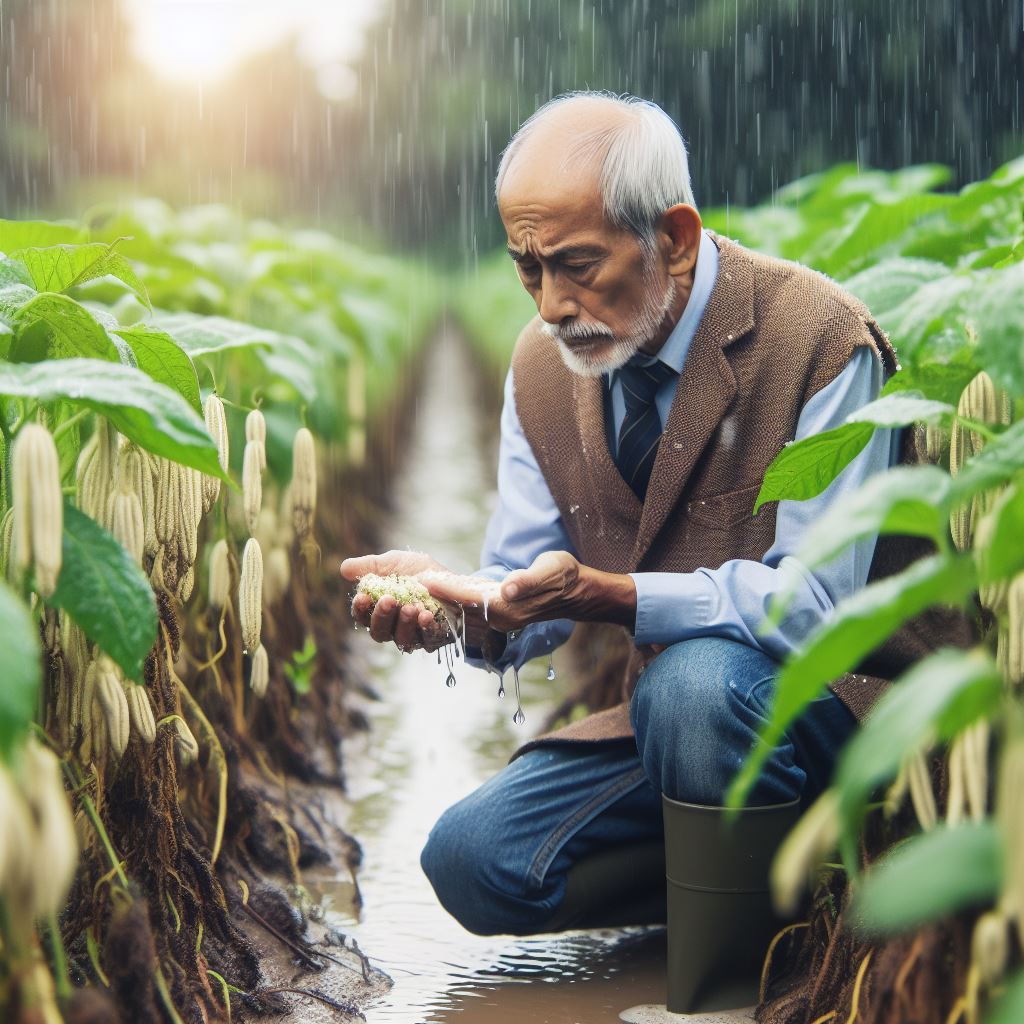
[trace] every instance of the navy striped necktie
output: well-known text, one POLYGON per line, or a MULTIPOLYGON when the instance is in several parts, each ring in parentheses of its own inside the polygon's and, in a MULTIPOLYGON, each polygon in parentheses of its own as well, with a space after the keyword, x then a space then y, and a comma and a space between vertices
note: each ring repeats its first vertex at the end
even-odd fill
POLYGON ((621 367, 618 371, 625 401, 625 414, 619 433, 615 461, 620 473, 642 502, 645 496, 663 429, 655 400, 656 394, 662 383, 676 374, 672 368, 658 360, 648 365, 637 365, 630 362, 621 367))

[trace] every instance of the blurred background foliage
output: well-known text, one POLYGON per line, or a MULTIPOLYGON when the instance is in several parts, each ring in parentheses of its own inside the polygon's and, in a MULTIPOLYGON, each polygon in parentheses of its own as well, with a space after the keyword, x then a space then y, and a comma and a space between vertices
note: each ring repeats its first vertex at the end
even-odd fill
POLYGON ((678 120, 688 140, 697 200, 710 207, 761 201, 783 183, 844 160, 884 169, 934 161, 950 166, 949 188, 980 178, 1022 151, 1022 5, 1001 0, 775 0, 381 0, 377 19, 368 30, 348 96, 329 98, 290 38, 249 57, 216 83, 175 82, 157 77, 137 57, 122 0, 6 0, 0 3, 0 42, 4 71, 0 109, 0 206, 8 217, 39 211, 72 216, 96 200, 155 194, 175 204, 227 202, 254 216, 290 217, 344 231, 352 241, 426 251, 446 260, 474 261, 502 238, 491 195, 496 160, 512 132, 543 100, 571 88, 602 88, 653 97, 678 120))

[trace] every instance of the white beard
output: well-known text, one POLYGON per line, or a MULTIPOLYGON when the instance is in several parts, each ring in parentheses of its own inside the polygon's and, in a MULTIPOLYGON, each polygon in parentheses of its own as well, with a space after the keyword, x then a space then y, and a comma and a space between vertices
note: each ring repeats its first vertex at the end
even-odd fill
POLYGON ((664 294, 659 297, 654 286, 648 289, 640 309, 627 331, 616 335, 605 323, 598 321, 580 323, 575 321, 564 324, 543 323, 543 330, 557 341, 560 354, 565 364, 572 372, 584 377, 596 377, 619 368, 656 335, 672 305, 676 295, 675 279, 670 278, 664 294), (611 350, 598 359, 592 348, 575 349, 566 344, 566 339, 577 339, 594 338, 611 344, 611 350))

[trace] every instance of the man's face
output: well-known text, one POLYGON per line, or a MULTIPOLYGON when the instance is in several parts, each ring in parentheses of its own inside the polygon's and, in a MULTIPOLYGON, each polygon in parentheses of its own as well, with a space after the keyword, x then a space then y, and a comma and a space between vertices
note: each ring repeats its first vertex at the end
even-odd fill
POLYGON ((504 184, 498 205, 508 237, 508 247, 522 283, 533 298, 547 331, 558 341, 562 357, 572 371, 592 377, 619 367, 642 347, 663 341, 666 318, 670 317, 676 297, 675 285, 659 252, 646 253, 634 235, 606 223, 596 175, 562 173, 554 184, 549 175, 533 173, 524 161, 516 161, 504 184))

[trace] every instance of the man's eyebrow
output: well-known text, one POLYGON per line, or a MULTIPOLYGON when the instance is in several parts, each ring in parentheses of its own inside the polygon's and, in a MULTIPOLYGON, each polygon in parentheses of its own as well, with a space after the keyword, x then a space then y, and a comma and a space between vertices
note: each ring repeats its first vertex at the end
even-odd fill
MULTIPOLYGON (((551 260, 582 259, 594 259, 606 256, 607 252, 603 247, 587 245, 575 245, 557 249, 548 254, 545 258, 551 260)), ((532 254, 522 253, 510 246, 506 249, 511 259, 517 262, 521 262, 532 254)))

